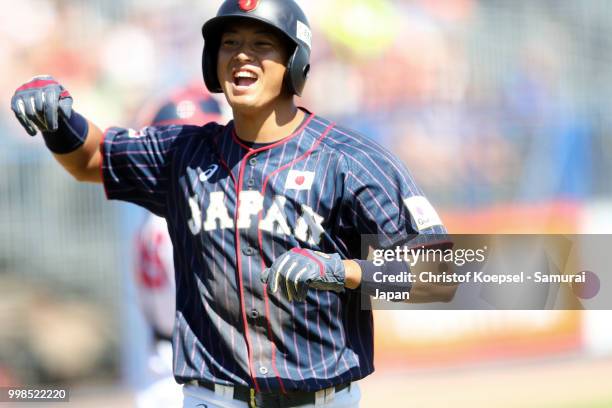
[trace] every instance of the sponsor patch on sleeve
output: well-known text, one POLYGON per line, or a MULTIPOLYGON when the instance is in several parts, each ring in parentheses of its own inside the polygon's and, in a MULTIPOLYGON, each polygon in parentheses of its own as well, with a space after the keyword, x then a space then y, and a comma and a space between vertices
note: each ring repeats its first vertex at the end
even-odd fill
POLYGON ((129 128, 131 129, 127 129, 129 138, 140 138, 144 136, 145 136, 144 129, 146 129, 146 128, 138 130, 139 131, 129 128))
POLYGON ((412 196, 403 200, 410 213, 415 223, 418 230, 419 231, 435 226, 442 225, 441 219, 434 208, 426 198, 422 196, 412 196))

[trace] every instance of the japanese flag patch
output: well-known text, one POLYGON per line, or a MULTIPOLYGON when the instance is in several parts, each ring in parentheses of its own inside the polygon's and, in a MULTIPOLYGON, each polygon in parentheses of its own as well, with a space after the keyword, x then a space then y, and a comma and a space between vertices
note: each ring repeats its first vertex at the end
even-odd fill
POLYGON ((435 226, 442 225, 441 219, 429 201, 424 196, 412 196, 403 200, 410 213, 412 218, 414 221, 419 232, 420 231, 435 226))
POLYGON ((308 171, 290 170, 287 177, 285 185, 285 189, 302 190, 310 190, 312 186, 314 179, 315 173, 308 171))

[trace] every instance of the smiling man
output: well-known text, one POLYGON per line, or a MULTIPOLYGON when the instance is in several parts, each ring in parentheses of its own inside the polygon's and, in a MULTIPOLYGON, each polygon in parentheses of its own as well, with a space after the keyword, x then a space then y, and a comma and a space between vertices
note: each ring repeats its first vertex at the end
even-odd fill
MULTIPOLYGON (((210 92, 224 93, 235 118, 226 125, 146 127, 138 132, 123 128, 111 128, 105 133, 72 109, 72 97, 52 76, 37 77, 17 89, 11 105, 19 120, 32 136, 40 129, 47 145, 61 165, 79 180, 104 183, 108 198, 134 202, 165 218, 174 247, 177 299, 173 346, 175 379, 184 386, 185 407, 303 406, 356 407, 361 399, 356 381, 373 372, 373 327, 368 295, 378 293, 373 276, 401 275, 409 267, 403 262, 389 262, 380 268, 361 260, 361 235, 377 237, 369 243, 382 249, 402 245, 422 246, 445 230, 436 212, 398 159, 369 139, 295 105, 294 97, 304 89, 310 66, 311 34, 307 17, 293 0, 227 0, 202 29, 205 42, 202 63, 204 80, 210 92)), ((423 286, 418 283, 389 285, 394 293, 409 292, 411 302, 447 300, 452 296, 454 288, 423 286)))

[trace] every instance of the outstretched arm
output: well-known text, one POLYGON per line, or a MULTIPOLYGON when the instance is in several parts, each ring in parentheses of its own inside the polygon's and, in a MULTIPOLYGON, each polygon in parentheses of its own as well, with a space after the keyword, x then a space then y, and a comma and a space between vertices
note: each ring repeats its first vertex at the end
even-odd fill
POLYGON ((84 144, 72 152, 64 154, 53 154, 55 158, 76 180, 85 182, 102 183, 102 178, 100 168, 102 160, 102 156, 100 150, 100 146, 103 136, 103 132, 95 125, 88 120, 88 130, 84 144))
POLYGON ((102 159, 99 146, 103 136, 99 128, 72 109, 73 100, 69 92, 51 76, 36 76, 16 90, 11 102, 11 107, 20 123, 31 136, 35 136, 39 130, 45 139, 45 143, 56 159, 65 169, 79 181, 84 181, 102 183, 102 178, 99 169, 102 159))

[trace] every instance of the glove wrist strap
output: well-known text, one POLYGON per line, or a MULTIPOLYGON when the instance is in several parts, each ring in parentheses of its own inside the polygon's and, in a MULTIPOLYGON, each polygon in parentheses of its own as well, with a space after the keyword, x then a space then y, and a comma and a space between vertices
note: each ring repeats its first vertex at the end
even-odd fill
POLYGON ((49 150, 57 154, 66 154, 74 151, 83 145, 87 136, 88 130, 88 122, 83 116, 72 110, 70 118, 66 118, 60 114, 58 122, 58 129, 53 132, 42 132, 45 143, 49 150))

